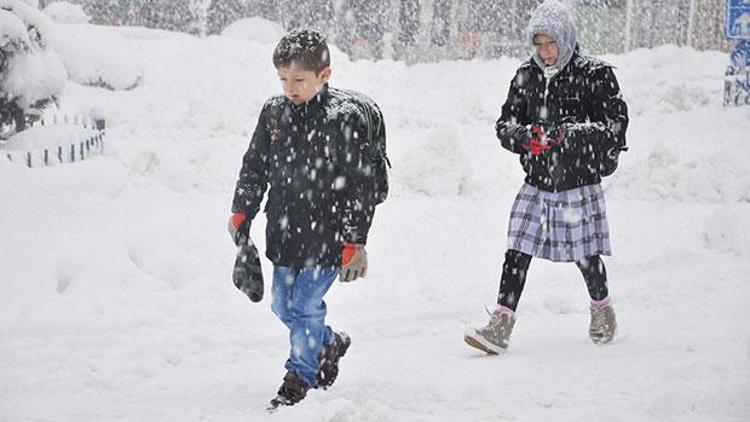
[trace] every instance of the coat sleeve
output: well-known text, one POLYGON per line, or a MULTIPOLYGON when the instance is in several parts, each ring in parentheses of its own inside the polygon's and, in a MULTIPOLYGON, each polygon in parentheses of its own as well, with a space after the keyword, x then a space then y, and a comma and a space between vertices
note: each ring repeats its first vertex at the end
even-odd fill
POLYGON ((629 120, 627 106, 622 97, 614 72, 610 66, 604 66, 594 71, 592 76, 593 96, 593 104, 589 105, 591 109, 589 122, 563 122, 562 127, 565 131, 565 138, 564 145, 566 150, 573 151, 579 154, 587 153, 593 151, 605 151, 615 148, 623 148, 626 144, 625 135, 629 120))
POLYGON ((505 149, 515 153, 522 153, 527 152, 517 140, 517 135, 523 130, 525 126, 531 123, 528 113, 528 102, 525 95, 523 86, 528 74, 522 68, 517 71, 515 76, 511 82, 507 98, 501 109, 501 115, 495 124, 496 135, 505 149))
POLYGON ((368 123, 356 118, 347 124, 351 124, 350 130, 344 130, 344 148, 340 157, 342 171, 343 205, 344 241, 349 243, 366 244, 369 230, 374 214, 376 202, 375 175, 375 154, 371 153, 372 140, 368 139, 368 123))
POLYGON ((232 208, 232 213, 244 212, 248 219, 253 219, 257 213, 268 185, 268 170, 270 135, 268 125, 272 117, 270 111, 271 106, 267 103, 261 111, 257 125, 250 141, 248 149, 244 155, 233 199, 232 208))

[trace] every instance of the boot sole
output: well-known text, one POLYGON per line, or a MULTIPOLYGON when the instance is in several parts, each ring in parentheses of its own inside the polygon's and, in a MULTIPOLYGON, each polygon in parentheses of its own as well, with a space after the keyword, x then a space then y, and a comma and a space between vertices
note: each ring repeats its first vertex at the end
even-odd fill
POLYGON ((464 334, 464 341, 470 346, 491 355, 498 355, 506 350, 505 349, 488 342, 482 338, 477 338, 475 333, 471 331, 464 334))
POLYGON ((599 345, 604 345, 609 344, 613 341, 615 336, 615 332, 613 332, 611 336, 601 336, 601 337, 589 334, 590 339, 594 344, 599 345))

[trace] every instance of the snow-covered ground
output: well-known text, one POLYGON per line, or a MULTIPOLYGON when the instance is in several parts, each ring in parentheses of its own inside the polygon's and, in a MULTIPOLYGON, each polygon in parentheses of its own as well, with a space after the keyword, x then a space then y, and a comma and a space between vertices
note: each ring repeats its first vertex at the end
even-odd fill
MULTIPOLYGON (((330 324, 351 334, 354 340, 335 386, 327 391, 312 390, 302 404, 269 415, 264 409, 281 382, 288 345, 285 329, 271 312, 268 297, 254 305, 231 284, 234 251, 225 228, 239 164, 263 101, 280 89, 270 58, 273 45, 227 37, 194 38, 186 35, 135 28, 104 28, 81 24, 64 27, 65 40, 79 40, 87 45, 62 58, 72 80, 113 79, 116 91, 68 82, 62 97, 62 111, 107 119, 106 154, 80 163, 32 169, 0 159, 0 421, 454 421, 545 420, 676 421, 748 421, 750 415, 750 108, 730 109, 720 106, 727 55, 668 46, 611 57, 631 111, 629 146, 617 173, 605 182, 615 256, 605 259, 620 328, 614 344, 599 348, 588 340, 587 290, 575 266, 533 261, 508 354, 486 357, 462 343, 464 329, 487 323, 483 307, 494 304, 510 206, 523 177, 515 156, 502 150, 494 135, 493 126, 518 61, 514 59, 407 65, 396 62, 353 62, 334 51, 332 85, 360 90, 378 100, 386 116, 393 188, 391 198, 378 209, 368 245, 371 269, 367 278, 348 285, 337 283, 327 296, 330 324), (107 42, 116 42, 118 65, 90 51, 111 51, 107 42)), ((262 215, 253 225, 254 236, 262 246, 262 215)), ((272 266, 264 260, 267 281, 272 266)))

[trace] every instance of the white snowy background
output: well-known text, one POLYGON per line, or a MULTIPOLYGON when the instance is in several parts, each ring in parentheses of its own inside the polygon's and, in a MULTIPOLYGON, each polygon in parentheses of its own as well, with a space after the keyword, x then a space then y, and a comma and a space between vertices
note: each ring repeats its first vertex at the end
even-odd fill
MULTIPOLYGON (((523 176, 517 157, 501 148, 492 128, 519 60, 511 59, 406 65, 391 61, 352 61, 334 50, 332 85, 360 90, 377 100, 386 115, 393 195, 378 209, 368 245, 369 277, 351 284, 336 283, 328 295, 328 322, 354 338, 336 383, 329 391, 312 390, 302 404, 269 415, 264 409, 281 382, 288 345, 286 330, 270 311, 269 297, 254 305, 231 284, 235 248, 224 230, 240 162, 264 99, 281 90, 271 61, 273 29, 241 28, 204 39, 159 30, 96 27, 69 13, 52 43, 69 73, 61 100, 61 112, 106 118, 106 152, 82 162, 30 169, 0 158, 0 420, 5 421, 548 421, 750 421, 750 108, 721 107, 726 54, 667 46, 604 58, 613 63, 630 110, 629 146, 617 173, 605 182, 615 256, 605 259, 620 330, 613 344, 599 348, 588 340, 588 297, 576 266, 533 261, 508 353, 487 357, 462 343, 464 329, 487 323, 484 307, 495 303, 509 210, 523 176), (112 90, 85 84, 106 81, 112 90)), ((252 236, 263 246, 263 215, 253 222, 252 236)), ((270 280, 271 263, 264 259, 266 280, 270 280)))

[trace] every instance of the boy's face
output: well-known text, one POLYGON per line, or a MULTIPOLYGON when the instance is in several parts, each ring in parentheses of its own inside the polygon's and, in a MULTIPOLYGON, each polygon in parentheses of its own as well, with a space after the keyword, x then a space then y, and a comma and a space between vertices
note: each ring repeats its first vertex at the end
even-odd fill
POLYGON ((331 68, 327 67, 317 73, 310 70, 305 70, 295 66, 278 68, 277 70, 284 94, 295 104, 298 105, 305 103, 311 100, 328 80, 331 74, 331 68))
POLYGON ((553 38, 546 34, 538 34, 534 36, 534 44, 540 57, 547 66, 553 65, 557 62, 559 55, 559 48, 554 38, 553 38))

